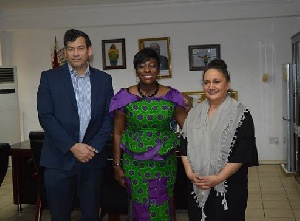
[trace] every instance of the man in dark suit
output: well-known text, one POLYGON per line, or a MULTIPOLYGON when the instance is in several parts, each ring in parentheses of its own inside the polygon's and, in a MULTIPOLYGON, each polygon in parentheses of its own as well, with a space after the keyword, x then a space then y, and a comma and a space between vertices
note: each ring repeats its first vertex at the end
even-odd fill
POLYGON ((103 168, 106 162, 105 150, 103 148, 112 131, 112 119, 108 111, 110 102, 113 95, 112 80, 110 75, 89 66, 88 60, 92 55, 92 48, 89 36, 81 31, 72 29, 65 32, 64 40, 64 48, 67 60, 67 63, 57 68, 42 72, 37 95, 37 101, 38 115, 40 123, 45 132, 45 136, 41 156, 40 164, 45 167, 44 178, 50 212, 52 221, 66 221, 70 220, 73 199, 76 191, 80 204, 82 221, 95 221, 99 219, 99 211, 101 196, 101 186, 103 178, 103 168))

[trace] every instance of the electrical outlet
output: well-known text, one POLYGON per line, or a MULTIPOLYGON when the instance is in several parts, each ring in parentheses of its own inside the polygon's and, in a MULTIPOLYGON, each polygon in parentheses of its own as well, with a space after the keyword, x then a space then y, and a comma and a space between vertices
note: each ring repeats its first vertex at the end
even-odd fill
POLYGON ((279 138, 277 137, 269 137, 269 143, 272 144, 278 144, 279 142, 279 138))

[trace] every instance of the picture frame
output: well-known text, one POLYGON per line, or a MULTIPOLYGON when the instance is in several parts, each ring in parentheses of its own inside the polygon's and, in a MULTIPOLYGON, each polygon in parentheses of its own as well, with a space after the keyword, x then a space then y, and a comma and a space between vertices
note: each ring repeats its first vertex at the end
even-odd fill
MULTIPOLYGON (((186 95, 192 98, 193 100, 193 106, 197 105, 197 103, 200 103, 206 98, 204 92, 202 91, 194 91, 192 92, 181 92, 181 93, 186 95)), ((233 89, 233 91, 229 91, 228 94, 233 98, 238 101, 238 91, 234 91, 233 89)))
POLYGON ((187 96, 191 97, 192 101, 193 101, 192 104, 193 102, 193 106, 194 108, 196 104, 201 102, 205 99, 201 100, 200 101, 201 96, 202 98, 201 93, 204 93, 200 91, 194 91, 192 92, 180 92, 184 95, 188 95, 187 96))
POLYGON ((218 58, 220 58, 220 53, 221 55, 220 48, 221 50, 220 44, 210 44, 208 45, 194 45, 188 46, 189 60, 189 70, 192 71, 204 71, 206 68, 208 63, 212 60, 218 58))
MULTIPOLYGON (((228 91, 228 94, 233 98, 238 101, 238 92, 236 91, 228 91)), ((204 93, 202 90, 200 93, 200 97, 198 101, 198 103, 200 103, 206 98, 204 93)))
POLYGON ((161 37, 157 38, 148 38, 140 39, 138 40, 139 50, 140 50, 146 47, 151 47, 159 53, 160 57, 160 63, 161 61, 160 68, 160 72, 158 78, 171 78, 172 76, 171 63, 170 43, 170 37, 161 37))
POLYGON ((119 38, 121 39, 102 40, 102 56, 103 66, 103 70, 114 69, 126 69, 126 55, 125 38, 119 38))

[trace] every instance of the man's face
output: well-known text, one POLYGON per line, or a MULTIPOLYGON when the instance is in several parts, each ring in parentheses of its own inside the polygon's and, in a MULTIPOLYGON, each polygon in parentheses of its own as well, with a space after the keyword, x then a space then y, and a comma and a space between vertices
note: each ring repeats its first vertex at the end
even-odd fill
POLYGON ((87 48, 86 45, 85 38, 83 37, 79 37, 73 42, 67 42, 67 45, 65 49, 66 58, 68 62, 72 67, 72 68, 78 72, 78 74, 83 74, 87 68, 89 57, 92 56, 92 47, 87 48))
POLYGON ((151 44, 150 47, 150 48, 154 50, 159 56, 160 54, 160 48, 159 44, 155 44, 157 43, 153 44, 155 43, 151 44))

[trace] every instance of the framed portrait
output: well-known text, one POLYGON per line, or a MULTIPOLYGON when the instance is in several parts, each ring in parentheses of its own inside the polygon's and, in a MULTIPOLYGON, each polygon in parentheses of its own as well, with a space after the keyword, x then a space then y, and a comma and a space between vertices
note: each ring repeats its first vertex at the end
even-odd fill
MULTIPOLYGON (((228 91, 228 94, 233 98, 238 101, 238 92, 236 91, 228 91)), ((201 91, 200 94, 199 102, 201 102, 206 98, 204 92, 201 91)))
POLYGON ((216 58, 220 58, 220 44, 212 44, 210 45, 198 45, 188 46, 189 54, 189 70, 192 71, 202 71, 206 68, 208 63, 212 60, 216 58))
POLYGON ((125 40, 126 39, 122 38, 121 39, 103 40, 102 41, 102 52, 103 68, 104 70, 111 69, 126 69, 126 57, 125 44, 125 40))
POLYGON ((196 104, 202 102, 200 101, 204 101, 200 99, 201 97, 201 93, 203 92, 199 91, 194 91, 192 92, 181 92, 182 94, 188 96, 191 100, 194 107, 196 104))
POLYGON ((151 38, 139 39, 138 42, 139 46, 139 50, 140 50, 146 47, 149 47, 153 49, 157 52, 160 57, 160 63, 161 61, 160 68, 160 73, 158 77, 161 78, 170 78, 172 77, 171 64, 170 42, 170 38, 168 37, 162 37, 158 38, 151 38))
MULTIPOLYGON (((192 100, 193 104, 194 107, 197 103, 200 103, 206 98, 204 92, 202 91, 195 91, 193 92, 180 92, 184 95, 185 95, 189 96, 192 100)), ((238 101, 238 91, 229 91, 228 94, 233 98, 238 101)))

